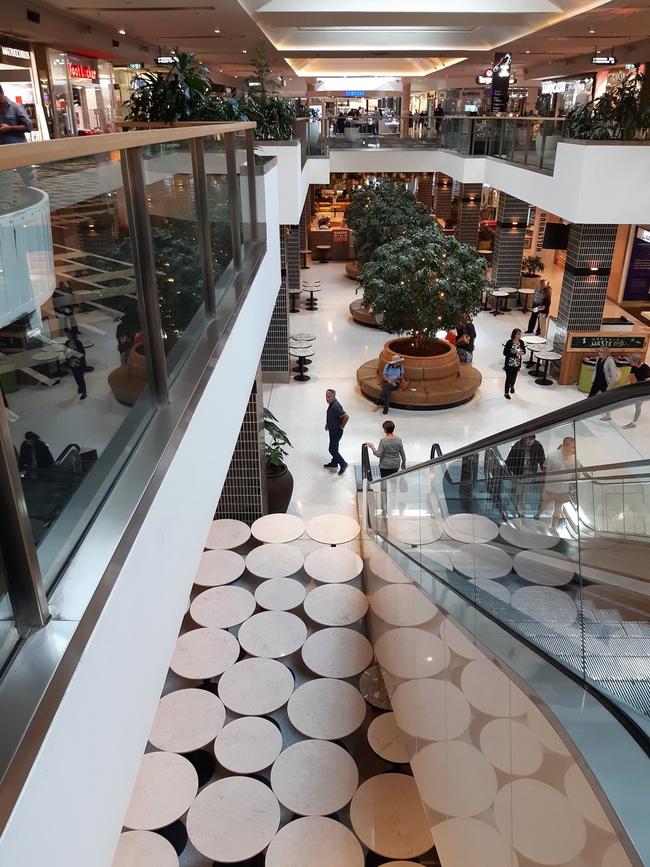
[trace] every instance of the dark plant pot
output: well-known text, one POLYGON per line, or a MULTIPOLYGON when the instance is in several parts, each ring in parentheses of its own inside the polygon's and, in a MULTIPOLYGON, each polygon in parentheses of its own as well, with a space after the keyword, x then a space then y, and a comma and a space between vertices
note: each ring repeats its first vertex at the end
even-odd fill
POLYGON ((283 513, 287 511, 292 496, 294 484, 294 480, 292 475, 285 465, 282 470, 278 473, 271 474, 267 473, 267 483, 268 505, 269 513, 283 513))

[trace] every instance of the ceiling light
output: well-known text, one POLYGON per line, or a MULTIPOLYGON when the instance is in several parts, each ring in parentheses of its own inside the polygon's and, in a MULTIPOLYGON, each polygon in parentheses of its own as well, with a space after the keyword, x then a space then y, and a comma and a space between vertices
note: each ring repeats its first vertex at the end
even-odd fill
POLYGON ((589 30, 589 34, 595 34, 595 29, 590 28, 589 30))
POLYGON ((248 52, 246 51, 248 50, 244 49, 243 48, 242 53, 246 54, 248 52))
POLYGON ((221 68, 219 70, 220 73, 223 73, 224 70, 221 68))
POLYGON ((530 50, 526 50, 525 52, 526 54, 530 54, 531 53, 530 50))
POLYGON ((125 29, 119 29, 118 32, 118 34, 122 35, 126 35, 126 33, 125 29))
POLYGON ((214 29, 214 33, 216 34, 220 34, 220 29, 214 29))

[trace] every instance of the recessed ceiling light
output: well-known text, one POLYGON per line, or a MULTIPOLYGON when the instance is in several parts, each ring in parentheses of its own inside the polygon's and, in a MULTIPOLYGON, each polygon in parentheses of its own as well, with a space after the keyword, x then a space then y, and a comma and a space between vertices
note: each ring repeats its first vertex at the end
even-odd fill
POLYGON ((126 35, 126 33, 125 29, 119 29, 118 32, 118 34, 122 35, 126 35))
POLYGON ((530 50, 526 50, 525 52, 526 54, 530 54, 531 53, 530 50))
POLYGON ((223 73, 224 70, 221 68, 219 70, 220 73, 223 73))
POLYGON ((216 34, 220 34, 220 29, 214 29, 214 33, 216 34))
POLYGON ((243 48, 242 53, 246 54, 248 52, 246 51, 248 50, 244 49, 243 48))
POLYGON ((595 29, 590 28, 589 31, 589 33, 593 35, 596 32, 595 29))
POLYGON ((236 75, 234 75, 234 78, 236 79, 239 77, 236 75))

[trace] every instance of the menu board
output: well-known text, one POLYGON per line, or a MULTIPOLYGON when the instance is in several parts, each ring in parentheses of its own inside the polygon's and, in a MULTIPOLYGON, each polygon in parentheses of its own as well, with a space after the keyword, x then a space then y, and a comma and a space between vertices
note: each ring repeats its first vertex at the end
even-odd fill
POLYGON ((642 349, 646 338, 642 335, 611 336, 600 334, 586 335, 587 336, 573 335, 571 338, 570 350, 611 349, 642 349))
POLYGON ((332 239, 333 243, 340 243, 347 244, 349 237, 349 229, 334 229, 332 233, 332 239))

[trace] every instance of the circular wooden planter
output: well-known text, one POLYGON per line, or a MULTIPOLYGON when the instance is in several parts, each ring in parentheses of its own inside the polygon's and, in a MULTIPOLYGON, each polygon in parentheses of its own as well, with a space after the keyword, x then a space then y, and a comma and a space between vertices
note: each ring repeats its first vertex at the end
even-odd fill
POLYGON ((360 298, 350 303, 349 307, 350 313, 354 321, 365 326, 375 328, 380 328, 380 324, 372 310, 365 306, 360 298))
POLYGON ((143 346, 133 347, 129 356, 128 363, 117 368, 108 374, 108 384, 117 401, 127 406, 132 406, 136 401, 147 384, 148 379, 143 346))
POLYGON ((374 401, 379 400, 381 393, 381 376, 384 366, 394 354, 404 357, 405 378, 409 381, 406 390, 396 390, 391 393, 391 405, 407 409, 435 409, 459 405, 468 401, 472 398, 482 381, 481 373, 473 367, 460 363, 455 347, 444 340, 433 340, 431 355, 416 355, 412 338, 394 338, 386 342, 378 360, 367 362, 357 369, 357 380, 363 394, 374 401))
POLYGON ((361 272, 361 268, 358 262, 354 261, 352 262, 348 262, 345 267, 345 272, 348 278, 354 280, 358 280, 361 272))

